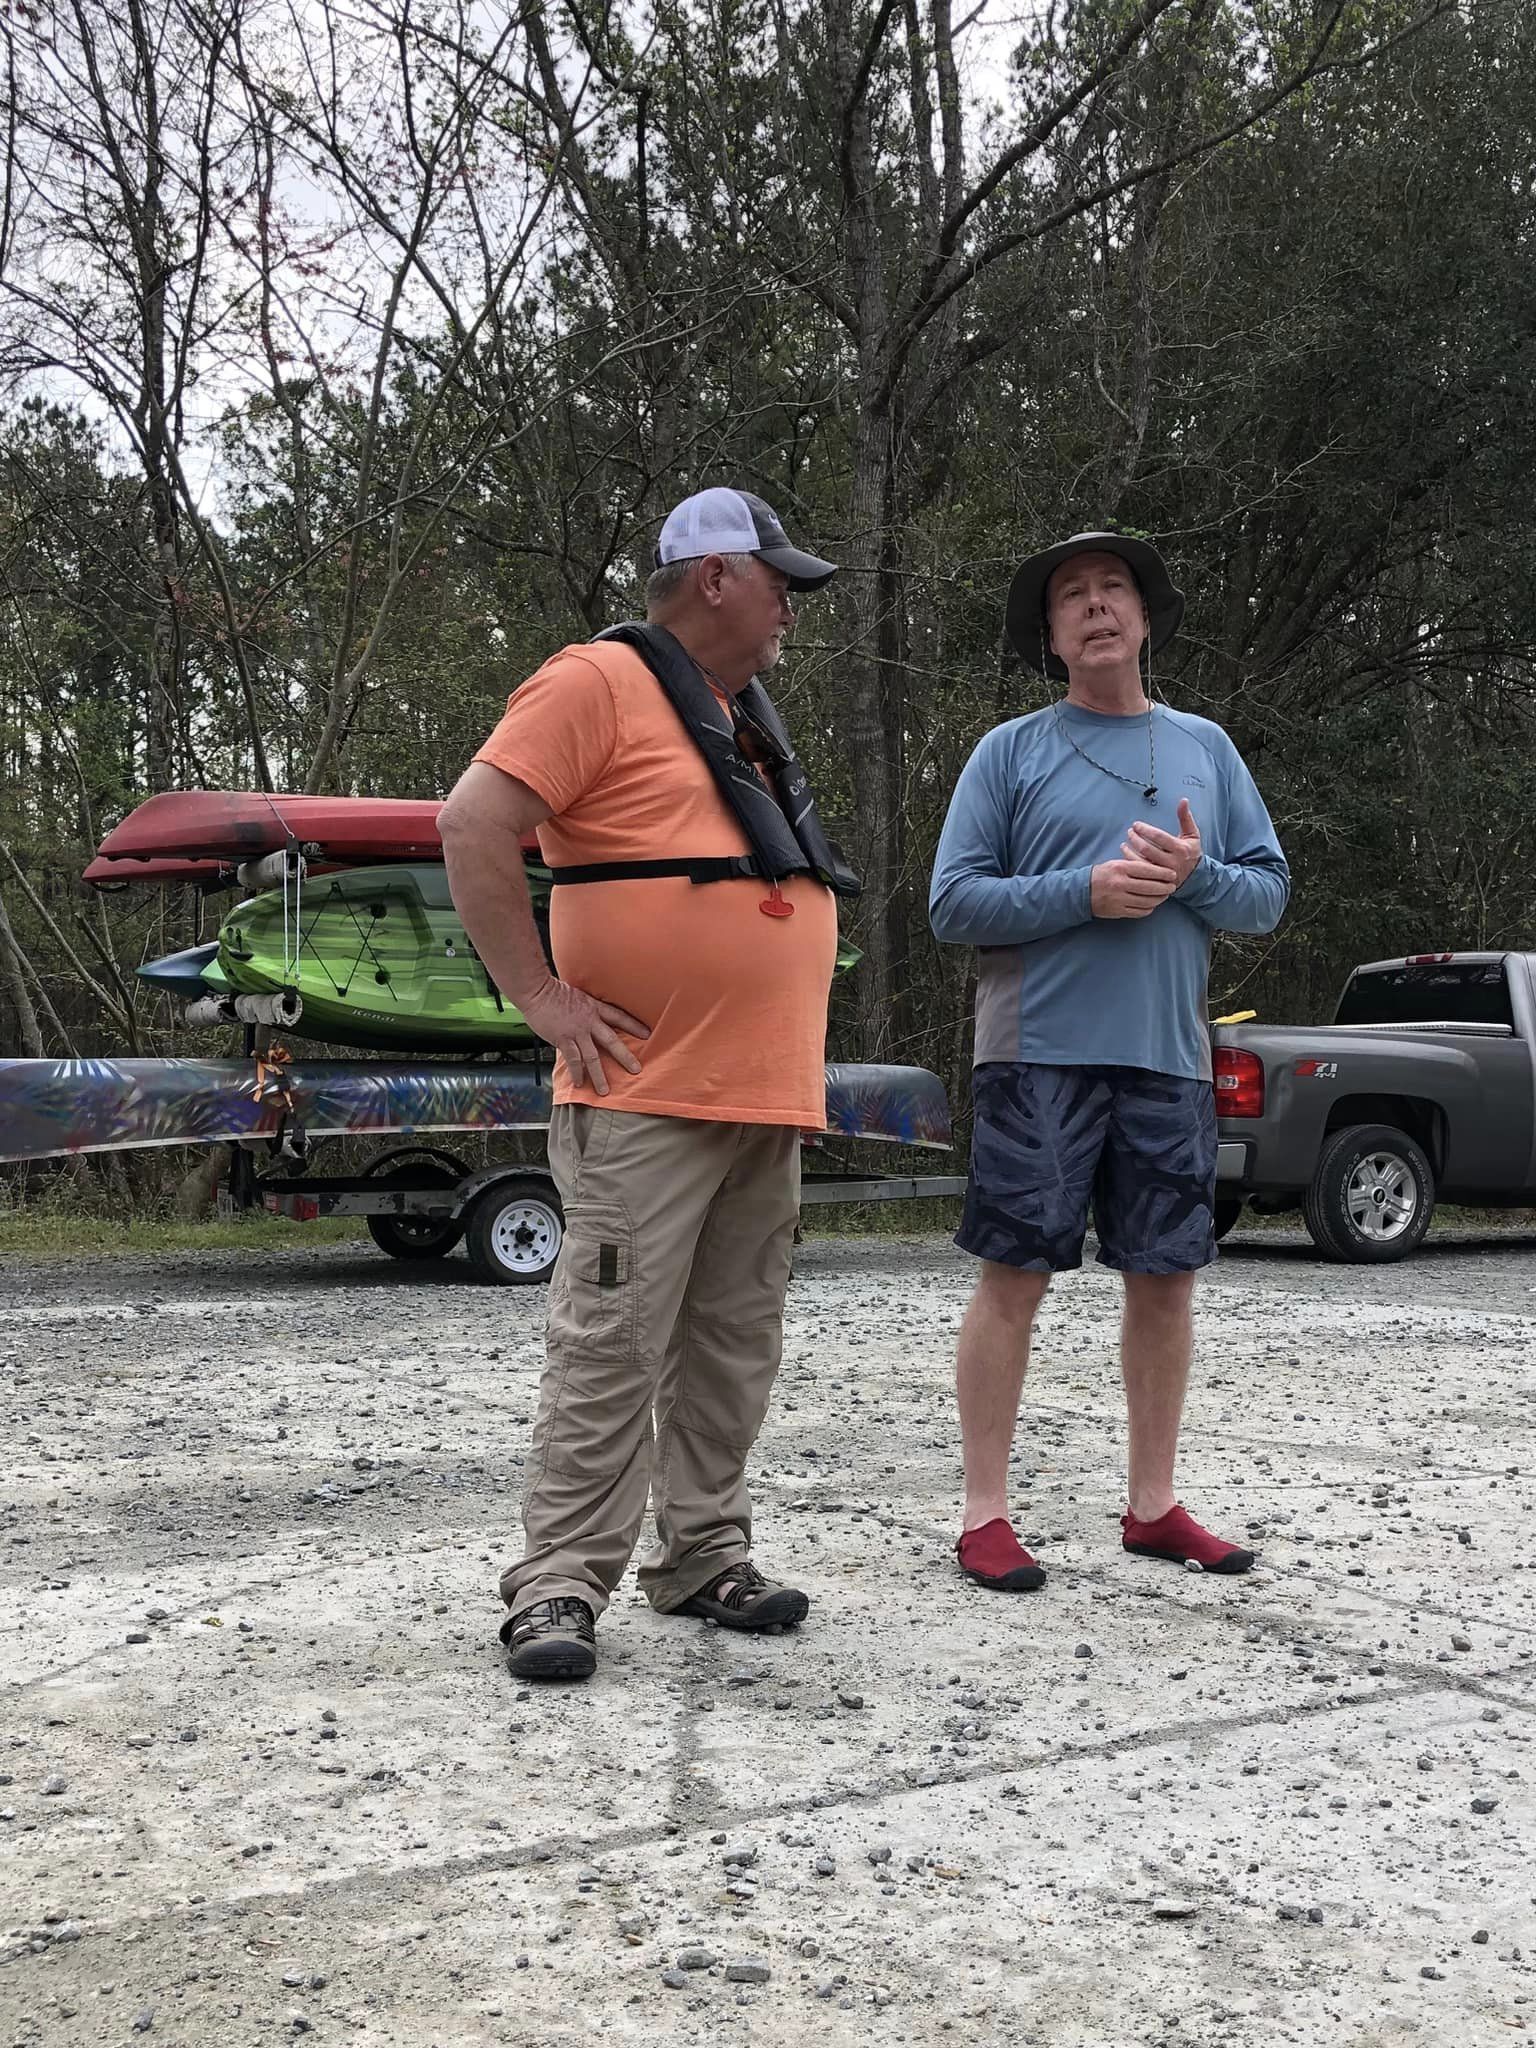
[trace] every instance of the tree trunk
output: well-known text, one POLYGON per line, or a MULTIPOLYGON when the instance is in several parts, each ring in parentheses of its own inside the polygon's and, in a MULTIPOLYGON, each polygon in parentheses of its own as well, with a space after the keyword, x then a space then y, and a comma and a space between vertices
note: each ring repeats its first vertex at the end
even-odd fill
POLYGON ((843 112, 839 169, 846 203, 842 253, 858 366, 859 411, 855 430, 844 581, 849 624, 844 703, 854 805, 853 836, 865 889, 859 928, 865 955, 858 976, 858 1055, 873 1060, 890 1033, 900 947, 892 943, 902 917, 896 886, 900 873, 900 721, 889 712, 895 677, 883 663, 893 629, 888 550, 894 462, 894 419, 886 392, 889 315, 876 188, 876 158, 868 95, 859 74, 859 37, 850 0, 837 0, 828 12, 828 42, 843 112))
POLYGON ((0 895, 0 984, 15 1009, 23 1057, 45 1058, 45 1051, 38 1019, 28 988, 22 959, 9 918, 3 895, 0 895))
POLYGON ((859 1055, 876 1059, 891 1028, 902 946, 895 941, 902 922, 896 882, 900 874, 902 826, 899 799, 900 718, 897 668, 884 659, 893 629, 893 587, 885 546, 891 460, 889 416, 866 411, 859 420, 850 503, 850 538, 845 575, 849 589, 849 650, 844 671, 845 726, 854 805, 853 836, 864 884, 859 936, 865 955, 858 972, 859 1055))

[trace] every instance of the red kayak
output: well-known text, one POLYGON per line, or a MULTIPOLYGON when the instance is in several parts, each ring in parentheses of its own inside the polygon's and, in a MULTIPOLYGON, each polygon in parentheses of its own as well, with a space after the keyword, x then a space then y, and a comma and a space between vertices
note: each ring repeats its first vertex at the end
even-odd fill
POLYGON ((158 793, 139 806, 104 838, 98 850, 100 859, 113 863, 173 860, 238 863, 294 845, 318 850, 315 857, 350 866, 392 860, 438 860, 442 852, 437 823, 441 800, 196 791, 158 793))
MULTIPOLYGON (((243 886, 238 864, 225 861, 184 858, 146 858, 110 859, 97 855, 82 873, 81 882, 104 893, 118 893, 136 886, 189 885, 211 893, 243 886)), ((346 864, 316 859, 305 863, 310 876, 329 875, 346 864)))
POLYGON ((235 887, 237 879, 234 865, 222 861, 169 858, 136 859, 130 862, 102 858, 98 854, 82 873, 81 882, 105 892, 117 892, 135 885, 159 885, 188 884, 211 891, 235 887))

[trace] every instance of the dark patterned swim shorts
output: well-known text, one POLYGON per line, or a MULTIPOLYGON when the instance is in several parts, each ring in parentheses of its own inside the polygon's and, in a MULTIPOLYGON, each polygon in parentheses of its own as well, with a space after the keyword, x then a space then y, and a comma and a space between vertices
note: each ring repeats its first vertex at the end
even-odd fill
POLYGON ((1122 1272, 1169 1274, 1203 1269, 1217 1257, 1213 1220, 1216 1167, 1216 1119, 1212 1084, 1120 1066, 1053 1066, 1003 1062, 979 1065, 972 1076, 975 1112, 970 1175, 957 1246, 983 1259, 1040 1272, 1079 1268, 1090 1208, 1100 1245, 1099 1262, 1122 1272))

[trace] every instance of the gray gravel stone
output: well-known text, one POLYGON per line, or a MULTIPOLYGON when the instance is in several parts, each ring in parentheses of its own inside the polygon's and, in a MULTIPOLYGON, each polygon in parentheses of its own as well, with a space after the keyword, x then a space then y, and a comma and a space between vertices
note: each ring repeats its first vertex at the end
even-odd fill
POLYGON ((661 1983, 669 1989, 683 1989, 688 1987, 691 1978, 680 1968, 670 1967, 661 1971, 661 1983))
POLYGON ((44 1781, 42 1788, 43 1793, 48 1796, 60 1796, 68 1790, 68 1781, 63 1775, 55 1773, 48 1776, 44 1781))
POLYGON ((727 1982, 760 1985, 769 1982, 772 1972, 767 1962, 754 1958, 745 1958, 727 1963, 725 1974, 727 1982))
POLYGON ((711 1950, 703 1947, 692 1947, 680 1951, 675 1959, 677 1968, 688 1971, 704 1971, 713 1967, 719 1959, 711 1950))

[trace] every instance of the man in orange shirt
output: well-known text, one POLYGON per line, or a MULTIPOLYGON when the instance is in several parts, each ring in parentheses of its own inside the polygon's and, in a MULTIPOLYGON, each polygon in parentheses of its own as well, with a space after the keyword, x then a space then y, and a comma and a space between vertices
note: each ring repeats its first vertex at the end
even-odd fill
POLYGON ((825 1128, 825 1022, 837 940, 836 895, 858 886, 822 833, 802 769, 756 677, 774 666, 794 616, 789 593, 821 587, 836 568, 791 546, 775 514, 752 494, 717 488, 694 494, 666 518, 647 590, 647 622, 562 650, 524 684, 442 809, 441 837, 454 900, 490 976, 557 1053, 548 1156, 564 1201, 566 1233, 550 1294, 548 1349, 524 1511, 525 1555, 501 1576, 511 1670, 519 1678, 588 1677, 595 1668, 594 1625, 634 1552, 650 1491, 658 1536, 638 1575, 652 1606, 752 1631, 794 1625, 809 1611, 805 1593, 767 1581, 750 1562, 751 1510, 743 1472, 776 1378, 798 1197, 800 1131, 825 1128), (550 971, 534 923, 519 842, 533 829, 553 874, 550 971))

